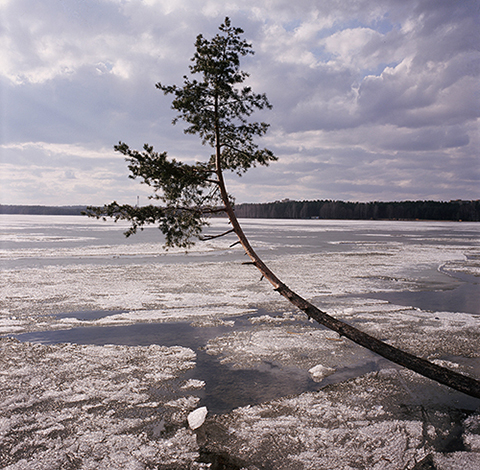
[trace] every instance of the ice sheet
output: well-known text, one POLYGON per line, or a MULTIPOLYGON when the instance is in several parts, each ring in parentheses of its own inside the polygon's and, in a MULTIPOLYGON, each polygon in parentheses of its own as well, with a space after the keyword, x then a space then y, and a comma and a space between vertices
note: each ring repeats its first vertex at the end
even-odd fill
MULTIPOLYGON (((182 249, 164 253, 156 228, 125 241, 121 226, 75 217, 1 217, 0 334, 184 320, 196 325, 225 325, 232 329, 208 341, 207 352, 235 369, 296 366, 306 371, 336 371, 324 380, 335 382, 345 368, 353 369, 370 354, 348 341, 303 320, 251 266, 241 265, 245 258, 239 248, 229 248, 234 239, 211 240, 186 255, 182 249), (265 314, 253 318, 249 331, 235 328, 233 317, 261 309, 265 314), (81 311, 94 311, 99 315, 82 316, 81 311)), ((195 391, 209 385, 196 377, 182 378, 182 372, 194 367, 194 351, 180 347, 44 345, 1 340, 0 461, 5 468, 148 468, 159 464, 201 469, 195 434, 187 428, 186 416, 199 405, 195 391)), ((478 224, 409 222, 244 220, 245 230, 262 257, 286 284, 331 314, 389 342, 454 369, 478 377, 480 316, 454 310, 422 309, 367 297, 376 293, 454 289, 467 281, 474 287, 479 271, 478 224)), ((206 420, 226 430, 228 454, 241 460, 247 457, 253 470, 257 457, 273 468, 411 468, 423 458, 431 458, 438 469, 479 468, 479 415, 465 415, 466 401, 413 374, 396 372, 365 376, 346 383, 334 384, 319 394, 304 394, 238 410, 223 417, 211 417, 206 420), (440 446, 451 438, 454 447, 440 446)), ((214 220, 209 233, 224 231, 226 220, 214 220)))
MULTIPOLYGON (((241 264, 244 258, 240 250, 232 251, 218 245, 207 247, 201 243, 196 254, 183 255, 177 254, 167 255, 161 250, 160 243, 123 245, 119 242, 105 250, 105 246, 71 246, 60 249, 48 248, 21 248, 31 258, 30 265, 3 270, 0 285, 3 299, 0 312, 3 332, 60 327, 47 315, 86 310, 124 310, 135 311, 136 315, 122 315, 125 321, 145 321, 147 314, 152 322, 155 318, 154 311, 158 311, 157 319, 182 318, 187 310, 198 307, 198 315, 208 314, 208 308, 215 317, 220 311, 237 313, 252 306, 270 305, 270 310, 286 308, 267 282, 261 281, 255 268, 241 264), (57 263, 35 266, 34 260, 41 262, 56 255, 63 259, 57 263), (94 252, 99 258, 96 263, 77 262, 79 256, 92 257, 94 252), (132 256, 119 265, 112 257, 112 253, 122 256, 127 253, 132 256), (151 260, 154 253, 160 257, 155 261, 151 260)), ((425 239, 412 243, 386 242, 374 241, 358 242, 330 250, 331 243, 316 248, 302 241, 297 243, 295 253, 282 253, 280 248, 269 249, 262 254, 269 265, 288 286, 308 298, 409 290, 452 288, 459 284, 457 280, 439 272, 439 270, 477 275, 479 248, 473 243, 465 244, 464 236, 452 242, 425 244, 425 239)), ((281 230, 272 225, 274 236, 281 230)), ((301 232, 305 227, 296 227, 294 233, 301 232)), ((320 237, 319 233, 313 233, 314 240, 320 237)), ((262 246, 262 233, 257 235, 262 246)))
POLYGON ((187 389, 198 384, 181 380, 181 374, 195 366, 195 353, 188 348, 151 346, 147 347, 97 346, 66 344, 46 346, 3 339, 0 343, 1 350, 0 363, 0 464, 2 468, 15 469, 37 468, 46 469, 64 468, 74 464, 82 469, 115 468, 143 468, 147 466, 172 463, 176 465, 195 460, 198 454, 194 435, 184 428, 188 413, 197 406, 198 398, 191 396, 182 397, 178 387, 183 382, 187 389))

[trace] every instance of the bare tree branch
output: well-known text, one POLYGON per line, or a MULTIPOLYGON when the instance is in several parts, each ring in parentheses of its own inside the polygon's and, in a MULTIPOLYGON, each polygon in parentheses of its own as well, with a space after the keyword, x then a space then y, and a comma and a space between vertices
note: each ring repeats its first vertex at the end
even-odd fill
POLYGON ((234 229, 231 229, 227 231, 217 235, 205 235, 200 237, 199 239, 203 241, 206 241, 222 237, 234 232, 234 229))

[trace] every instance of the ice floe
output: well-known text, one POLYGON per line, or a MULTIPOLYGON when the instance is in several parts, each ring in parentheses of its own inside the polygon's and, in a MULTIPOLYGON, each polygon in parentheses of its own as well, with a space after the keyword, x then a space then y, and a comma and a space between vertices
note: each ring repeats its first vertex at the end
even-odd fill
POLYGON ((200 427, 204 422, 208 412, 207 407, 200 407, 189 414, 187 418, 190 429, 194 430, 200 427))
POLYGON ((326 367, 321 364, 319 364, 313 367, 308 371, 312 377, 313 380, 318 382, 331 375, 335 372, 335 368, 326 367))
POLYGON ((84 346, 65 344, 47 346, 2 339, 0 343, 1 352, 0 393, 0 467, 11 469, 39 468, 44 469, 64 468, 73 464, 82 469, 144 468, 154 465, 190 465, 198 456, 195 436, 185 428, 188 414, 198 403, 198 397, 181 395, 173 384, 183 372, 195 367, 195 353, 187 348, 153 346, 145 347, 108 346, 84 346), (162 432, 154 432, 161 421, 168 423, 162 432))

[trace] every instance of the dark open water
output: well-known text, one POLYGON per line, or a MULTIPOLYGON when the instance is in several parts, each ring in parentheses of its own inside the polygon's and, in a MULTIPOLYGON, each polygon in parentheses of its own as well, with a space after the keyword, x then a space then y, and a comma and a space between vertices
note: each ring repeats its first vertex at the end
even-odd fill
MULTIPOLYGON (((111 327, 87 327, 14 335, 21 340, 48 343, 70 342, 79 344, 162 345, 183 345, 197 352, 197 367, 186 373, 183 378, 194 378, 206 381, 206 388, 198 392, 204 404, 214 413, 222 413, 239 406, 257 403, 278 397, 318 389, 334 381, 344 380, 392 364, 367 351, 363 367, 352 370, 341 370, 320 383, 313 382, 307 371, 265 363, 255 370, 233 370, 227 365, 220 364, 216 357, 207 355, 203 349, 209 339, 232 331, 232 327, 199 328, 186 323, 150 323, 111 327)), ((458 246, 470 251, 477 250, 480 224, 347 221, 282 221, 253 219, 244 222, 252 244, 265 247, 259 250, 262 255, 281 258, 285 255, 349 252, 354 254, 364 249, 368 253, 378 250, 395 250, 396 245, 431 249, 434 255, 440 246, 448 248, 458 246)), ((86 222, 84 218, 18 216, 2 219, 3 240, 0 244, 2 256, 0 269, 20 271, 24 269, 73 264, 80 271, 83 264, 95 263, 109 265, 149 262, 161 263, 169 261, 167 256, 152 258, 150 248, 143 254, 137 240, 152 243, 158 240, 158 230, 152 229, 138 238, 124 239, 121 228, 90 221, 86 222), (112 255, 124 253, 121 257, 112 255)), ((478 278, 472 275, 444 271, 433 275, 442 277, 441 290, 430 288, 416 291, 365 293, 364 297, 382 299, 396 304, 417 307, 427 311, 447 311, 480 314, 480 294, 478 278)), ((175 254, 175 262, 196 263, 204 259, 219 261, 238 256, 221 250, 191 257, 175 254)), ((86 311, 82 312, 68 312, 58 316, 90 320, 122 312, 86 311)), ((237 317, 234 329, 252 328, 246 317, 237 317)))
MULTIPOLYGON (((109 344, 144 346, 155 344, 166 346, 178 345, 191 348, 197 355, 196 367, 182 376, 182 380, 193 378, 205 381, 206 385, 203 390, 192 392, 201 398, 201 406, 206 406, 213 413, 226 413, 237 407, 256 404, 280 397, 318 390, 327 385, 349 379, 385 367, 396 367, 398 366, 365 350, 365 361, 363 366, 352 369, 343 369, 319 383, 313 381, 306 370, 265 362, 256 369, 234 369, 226 365, 221 364, 215 356, 208 355, 203 349, 209 339, 232 332, 232 327, 195 327, 186 322, 176 323, 154 323, 107 327, 86 327, 15 335, 18 340, 50 344, 67 342, 71 343, 100 345, 109 344)), ((400 305, 413 306, 429 311, 461 311, 474 314, 480 314, 479 288, 478 279, 473 276, 460 275, 457 288, 440 291, 377 293, 365 295, 365 297, 381 299, 400 305)), ((59 318, 73 317, 83 320, 92 320, 122 312, 86 311, 58 315, 59 318)), ((235 321, 235 330, 245 330, 253 327, 248 320, 252 315, 227 318, 235 321)), ((470 406, 474 409, 478 403, 467 398, 464 404, 466 408, 470 406)))

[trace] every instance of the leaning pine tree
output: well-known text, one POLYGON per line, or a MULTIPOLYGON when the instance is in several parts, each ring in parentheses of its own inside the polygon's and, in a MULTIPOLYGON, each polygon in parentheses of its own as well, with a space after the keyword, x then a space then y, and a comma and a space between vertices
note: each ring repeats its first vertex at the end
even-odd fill
POLYGON ((218 237, 234 232, 251 262, 272 285, 276 291, 314 320, 378 354, 415 372, 472 396, 480 398, 480 381, 455 372, 398 349, 328 315, 292 291, 269 269, 252 248, 237 219, 224 180, 224 170, 240 174, 257 165, 266 165, 277 159, 270 150, 259 148, 254 139, 266 133, 269 124, 247 120, 254 111, 272 107, 265 94, 255 94, 250 87, 241 85, 249 75, 240 69, 240 58, 253 53, 251 45, 241 38, 243 30, 232 26, 227 17, 215 37, 210 40, 197 36, 190 72, 195 78, 184 77, 184 86, 167 86, 159 83, 155 86, 167 95, 173 95, 172 108, 178 113, 173 122, 181 120, 187 123, 184 133, 199 135, 204 145, 213 148, 213 153, 208 161, 190 165, 168 158, 166 152, 158 153, 149 145, 145 145, 142 152, 130 149, 124 142, 114 148, 125 155, 132 178, 139 178, 153 189, 152 199, 160 200, 163 204, 137 207, 112 203, 103 207, 88 207, 88 216, 129 220, 132 226, 125 234, 129 236, 148 224, 158 224, 165 237, 166 247, 189 247, 194 238, 205 239, 218 237), (227 213, 232 228, 223 234, 202 237, 202 229, 208 225, 209 216, 221 212, 227 213))

